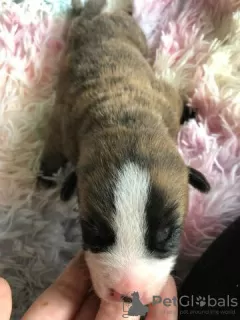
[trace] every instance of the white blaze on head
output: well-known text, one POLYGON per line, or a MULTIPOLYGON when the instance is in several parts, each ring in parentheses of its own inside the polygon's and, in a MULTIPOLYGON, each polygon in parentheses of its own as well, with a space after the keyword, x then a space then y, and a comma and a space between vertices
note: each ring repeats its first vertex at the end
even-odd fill
POLYGON ((121 263, 125 257, 127 261, 129 258, 136 259, 140 257, 144 257, 146 253, 144 242, 145 238, 145 233, 147 228, 146 215, 145 211, 148 199, 148 195, 150 187, 150 177, 148 171, 142 169, 136 164, 129 162, 123 166, 121 170, 118 174, 114 195, 115 199, 116 214, 114 216, 113 228, 116 233, 116 245, 114 249, 115 254, 119 257, 121 257, 121 263))
POLYGON ((112 219, 111 226, 116 236, 115 244, 105 253, 97 254, 87 253, 86 256, 91 273, 94 286, 99 296, 106 299, 109 293, 109 289, 113 289, 116 292, 127 295, 134 291, 138 291, 143 302, 151 302, 152 297, 160 292, 168 277, 175 263, 176 257, 174 256, 164 259, 159 259, 153 256, 148 250, 145 241, 148 225, 147 227, 146 211, 151 185, 151 179, 148 170, 142 168, 135 163, 127 162, 116 175, 116 180, 114 194, 116 212, 111 214, 112 219))

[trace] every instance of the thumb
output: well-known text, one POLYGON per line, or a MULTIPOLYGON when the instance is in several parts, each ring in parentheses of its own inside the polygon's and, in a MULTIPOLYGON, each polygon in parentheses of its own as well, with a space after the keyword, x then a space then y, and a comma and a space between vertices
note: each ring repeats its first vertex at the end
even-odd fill
POLYGON ((6 280, 2 278, 0 278, 0 304, 1 320, 10 320, 11 316, 12 308, 12 295, 10 286, 6 280))

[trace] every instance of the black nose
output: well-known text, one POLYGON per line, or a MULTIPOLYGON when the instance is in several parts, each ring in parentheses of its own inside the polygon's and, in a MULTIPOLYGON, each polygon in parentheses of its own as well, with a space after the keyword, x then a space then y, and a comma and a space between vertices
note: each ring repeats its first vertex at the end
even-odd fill
POLYGON ((131 303, 132 302, 132 298, 127 296, 123 296, 121 297, 123 301, 123 302, 127 303, 131 303))

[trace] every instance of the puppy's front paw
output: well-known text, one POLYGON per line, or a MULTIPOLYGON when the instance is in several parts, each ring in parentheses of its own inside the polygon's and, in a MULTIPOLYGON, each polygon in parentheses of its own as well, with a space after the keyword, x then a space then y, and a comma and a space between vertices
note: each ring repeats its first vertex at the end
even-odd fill
POLYGON ((54 152, 52 153, 44 153, 41 160, 40 166, 40 170, 43 176, 50 177, 54 176, 52 175, 56 173, 57 173, 59 169, 64 167, 66 165, 67 161, 67 159, 60 153, 54 152))
POLYGON ((54 153, 50 154, 43 154, 40 165, 40 171, 37 178, 37 184, 38 186, 42 186, 48 188, 54 187, 58 184, 53 180, 53 175, 57 173, 59 169, 64 167, 65 166, 67 161, 65 157, 61 154, 54 153))
POLYGON ((54 172, 54 170, 51 170, 51 169, 43 159, 42 160, 40 164, 40 171, 37 177, 37 185, 38 187, 51 188, 56 186, 56 182, 52 179, 52 176, 54 172))
POLYGON ((37 178, 37 185, 38 187, 42 187, 47 189, 51 188, 56 187, 57 184, 56 181, 52 180, 53 179, 48 179, 39 174, 37 178))

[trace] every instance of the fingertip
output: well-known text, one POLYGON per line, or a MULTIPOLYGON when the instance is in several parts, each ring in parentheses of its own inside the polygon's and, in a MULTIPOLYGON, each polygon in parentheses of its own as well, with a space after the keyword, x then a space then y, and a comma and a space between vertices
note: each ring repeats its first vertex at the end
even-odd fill
POLYGON ((11 316, 12 308, 12 295, 11 288, 9 284, 4 278, 0 278, 0 304, 1 316, 1 320, 9 320, 11 316))
POLYGON ((12 295, 11 290, 11 288, 8 282, 4 278, 0 277, 0 300, 3 297, 10 296, 12 295))

